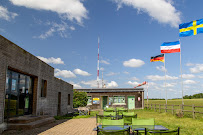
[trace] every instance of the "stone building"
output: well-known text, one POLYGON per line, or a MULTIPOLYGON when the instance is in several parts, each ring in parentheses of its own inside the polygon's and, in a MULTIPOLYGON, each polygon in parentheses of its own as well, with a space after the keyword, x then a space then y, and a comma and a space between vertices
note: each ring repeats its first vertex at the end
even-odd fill
POLYGON ((103 108, 107 106, 110 107, 122 107, 130 109, 143 109, 144 107, 144 89, 142 88, 103 88, 101 89, 77 89, 75 90, 87 92, 88 98, 88 102, 87 106, 88 106, 92 109, 105 109, 103 108))
POLYGON ((23 49, 2 36, 0 36, 0 129, 6 127, 8 119, 12 117, 16 117, 24 115, 49 115, 47 116, 63 115, 67 113, 72 111, 73 103, 73 85, 70 84, 58 78, 54 77, 54 68, 47 64, 28 52, 23 49))

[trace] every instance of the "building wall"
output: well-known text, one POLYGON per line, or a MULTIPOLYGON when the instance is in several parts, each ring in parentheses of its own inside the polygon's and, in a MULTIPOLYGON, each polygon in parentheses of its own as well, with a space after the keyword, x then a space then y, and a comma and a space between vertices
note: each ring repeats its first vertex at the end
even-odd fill
POLYGON ((102 97, 105 96, 111 97, 116 96, 125 96, 125 104, 117 104, 109 105, 109 99, 107 99, 107 103, 109 107, 121 107, 128 108, 128 96, 134 96, 135 98, 135 108, 140 108, 144 107, 142 105, 143 102, 141 101, 145 98, 142 96, 142 92, 115 92, 117 93, 113 92, 105 92, 107 93, 103 92, 105 93, 87 93, 88 96, 92 96, 92 100, 94 98, 100 98, 100 104, 94 104, 92 103, 91 105, 87 105, 92 109, 102 109, 102 97), (138 101, 138 97, 140 97, 140 101, 138 101))
POLYGON ((33 114, 38 114, 36 115, 44 114, 53 115, 57 115, 58 97, 56 93, 61 92, 62 97, 61 98, 61 114, 64 114, 68 112, 68 111, 72 111, 73 86, 70 84, 54 77, 54 68, 50 66, 33 55, 21 48, 5 38, 1 36, 0 37, 0 124, 4 122, 4 115, 5 93, 6 77, 6 73, 7 69, 8 69, 25 74, 31 76, 35 78, 34 81, 33 110, 33 114), (41 96, 41 81, 42 79, 47 80, 47 94, 46 98, 42 97, 41 96), (68 94, 72 95, 71 96, 71 105, 67 106, 68 98, 68 94))

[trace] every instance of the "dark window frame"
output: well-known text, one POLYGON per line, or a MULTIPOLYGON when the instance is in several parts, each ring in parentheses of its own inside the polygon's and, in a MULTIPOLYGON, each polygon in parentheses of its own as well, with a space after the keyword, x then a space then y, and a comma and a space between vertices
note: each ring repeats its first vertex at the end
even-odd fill
POLYGON ((47 80, 42 79, 41 84, 41 97, 46 97, 47 95, 47 80))
POLYGON ((70 94, 68 94, 68 105, 70 105, 70 94))

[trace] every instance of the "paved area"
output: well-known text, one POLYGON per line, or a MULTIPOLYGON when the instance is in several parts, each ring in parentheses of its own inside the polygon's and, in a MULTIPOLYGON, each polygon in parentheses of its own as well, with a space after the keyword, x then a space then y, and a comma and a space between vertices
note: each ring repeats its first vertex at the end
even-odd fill
POLYGON ((96 131, 92 131, 94 130, 92 129, 96 127, 96 118, 82 118, 80 119, 72 119, 63 123, 52 128, 41 133, 40 135, 96 135, 96 131))
POLYGON ((3 135, 39 135, 37 134, 44 135, 95 135, 97 134, 95 130, 94 132, 93 130, 96 126, 96 118, 82 118, 80 119, 60 120, 58 120, 54 122, 47 125, 42 126, 31 130, 24 130, 26 131, 20 130, 10 130, 3 132, 3 135))

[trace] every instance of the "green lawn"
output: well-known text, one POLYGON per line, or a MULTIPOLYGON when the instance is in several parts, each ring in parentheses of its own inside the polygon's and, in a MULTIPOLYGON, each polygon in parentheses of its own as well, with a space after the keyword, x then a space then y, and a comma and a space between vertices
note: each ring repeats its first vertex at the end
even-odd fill
MULTIPOLYGON (((185 105, 190 105, 194 104, 199 106, 203 106, 203 99, 185 99, 183 100, 185 105)), ((177 105, 182 104, 182 99, 177 99, 173 100, 167 100, 167 104, 172 105, 172 104, 177 105)), ((152 104, 150 103, 155 104, 155 103, 158 104, 166 104, 166 101, 164 100, 149 100, 149 104, 152 104)), ((145 104, 147 104, 147 100, 145 100, 145 104)))
POLYGON ((136 110, 136 112, 138 116, 138 118, 155 118, 155 124, 158 125, 162 125, 167 128, 170 129, 178 129, 176 128, 180 127, 180 134, 183 135, 203 135, 203 121, 197 119, 187 118, 176 118, 178 117, 171 115, 173 114, 164 113, 160 113, 148 110, 136 110))
MULTIPOLYGON (((194 104, 196 106, 203 106, 203 99, 184 99, 184 105, 193 105, 194 104)), ((168 100, 167 103, 169 105, 181 105, 182 103, 182 99, 176 99, 174 100, 168 100)), ((162 105, 166 104, 166 101, 164 100, 149 100, 148 103, 150 104, 162 104, 162 105)), ((196 113, 196 118, 199 119, 203 119, 203 114, 196 113)), ((192 113, 190 112, 185 112, 184 115, 185 113, 185 117, 192 117, 192 113)), ((184 109, 185 110, 187 110, 192 111, 192 107, 190 106, 185 106, 184 109)), ((203 112, 203 108, 195 108, 195 111, 203 112)), ((180 106, 175 106, 174 109, 180 109, 180 106)), ((167 108, 172 109, 172 106, 168 106, 167 108)), ((172 113, 172 111, 170 110, 167 111, 170 113, 172 113)), ((147 104, 147 100, 145 100, 145 104, 147 104)), ((162 112, 166 112, 163 110, 165 109, 161 110, 162 112)), ((152 106, 154 109, 154 105, 152 106)), ((158 105, 155 107, 159 107, 158 105)), ((164 106, 161 107, 164 108, 164 106)), ((146 108, 146 105, 145 106, 146 108)), ((158 112, 158 109, 157 110, 158 112)))

